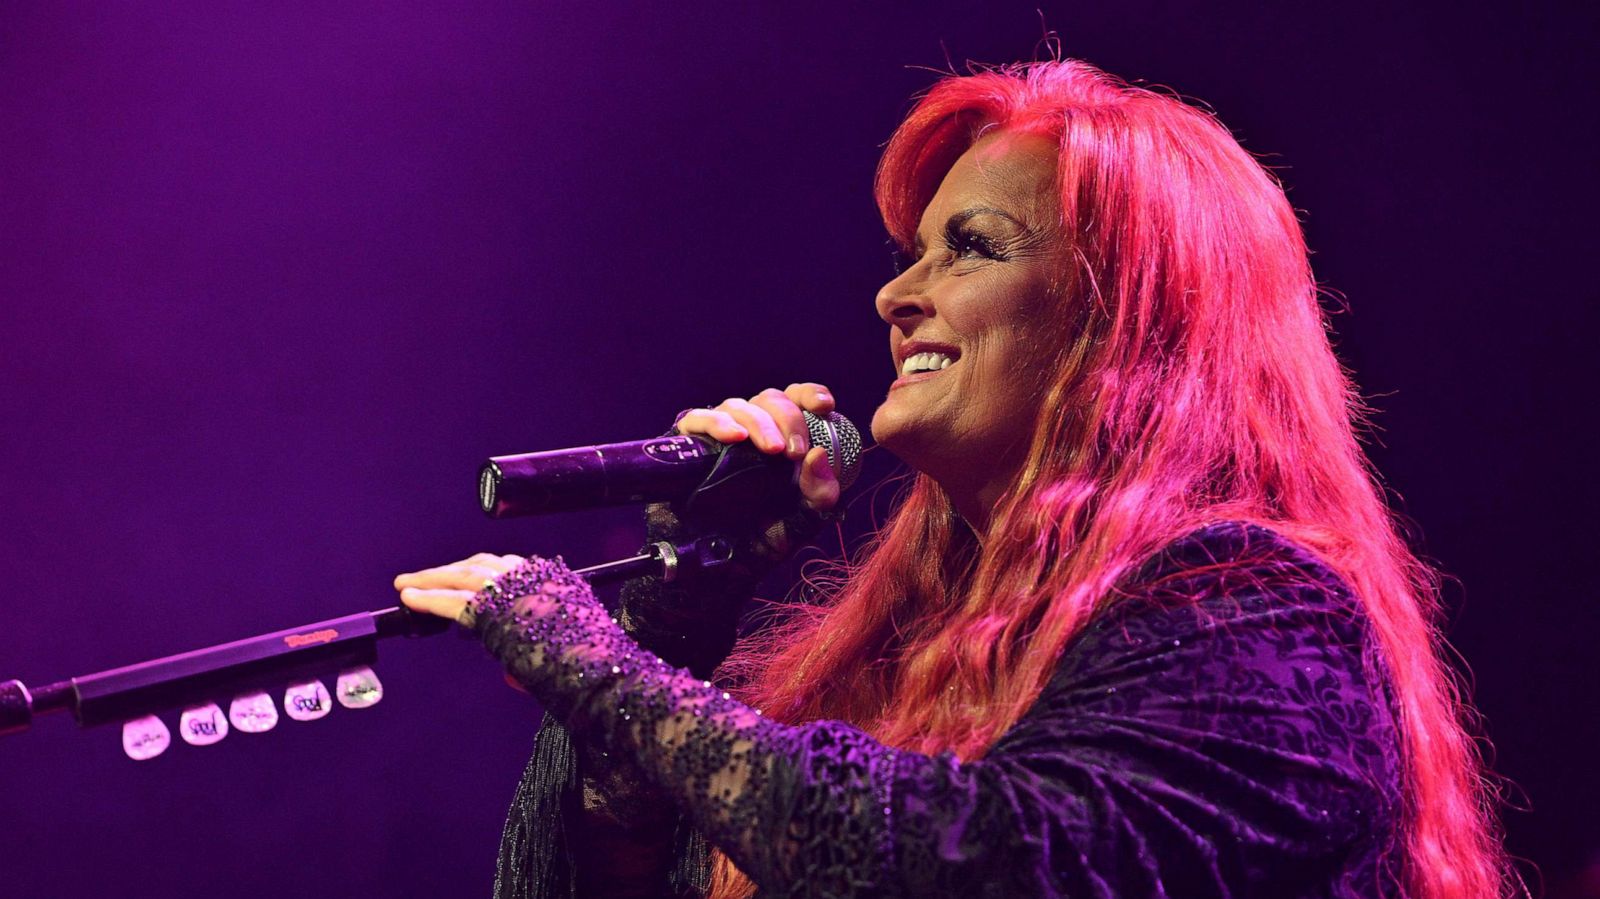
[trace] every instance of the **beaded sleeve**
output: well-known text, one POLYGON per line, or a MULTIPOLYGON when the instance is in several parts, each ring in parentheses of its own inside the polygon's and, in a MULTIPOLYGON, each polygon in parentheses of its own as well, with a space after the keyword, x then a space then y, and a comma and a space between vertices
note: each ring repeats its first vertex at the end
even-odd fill
POLYGON ((1043 896, 1194 895, 1370 896, 1391 893, 1398 772, 1394 725, 1359 609, 1337 578, 1316 560, 1267 531, 1228 524, 1174 545, 1146 572, 1143 584, 1071 645, 1036 705, 978 761, 897 751, 838 721, 782 726, 637 646, 560 562, 535 561, 477 604, 475 627, 493 653, 584 740, 629 757, 769 896, 1043 896))
POLYGON ((880 845, 885 844, 888 772, 897 754, 870 741, 857 730, 832 722, 799 729, 775 724, 702 679, 641 649, 594 599, 588 585, 557 561, 531 560, 476 605, 474 626, 492 653, 556 715, 569 724, 578 740, 633 758, 646 776, 669 792, 708 840, 724 849, 757 881, 775 884, 790 881, 795 863, 810 867, 810 853, 829 853, 832 842, 849 830, 880 845), (805 823, 830 819, 829 826, 805 835, 805 823), (841 830, 840 812, 855 821, 841 830))
MULTIPOLYGON (((708 889, 706 844, 661 788, 650 782, 627 754, 608 754, 588 740, 575 743, 558 717, 546 715, 535 741, 535 748, 507 815, 497 867, 496 899, 536 899, 573 894, 611 897, 696 895, 708 889)), ((738 618, 759 580, 796 547, 816 533, 825 517, 802 509, 764 529, 742 535, 731 561, 686 583, 649 575, 624 583, 618 619, 623 630, 648 650, 707 679, 733 645, 738 618)), ((703 535, 695 522, 685 520, 667 503, 646 507, 646 541, 683 544, 703 535)))

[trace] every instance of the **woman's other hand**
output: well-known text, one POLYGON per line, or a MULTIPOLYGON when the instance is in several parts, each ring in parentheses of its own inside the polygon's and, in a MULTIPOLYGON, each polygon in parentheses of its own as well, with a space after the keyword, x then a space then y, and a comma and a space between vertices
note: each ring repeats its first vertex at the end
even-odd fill
POLYGON ((394 579, 394 586, 399 592, 401 602, 412 610, 462 622, 462 613, 472 598, 489 583, 522 563, 525 559, 521 556, 480 553, 460 561, 416 572, 401 574, 394 579))
POLYGON ((749 440, 757 450, 770 455, 784 454, 800 465, 799 487, 805 506, 818 513, 830 511, 839 501, 840 485, 829 462, 826 447, 812 447, 802 411, 825 417, 835 410, 835 401, 826 386, 814 383, 796 383, 781 391, 770 387, 749 399, 729 398, 714 408, 691 409, 677 420, 676 429, 680 434, 708 436, 727 445, 749 440))

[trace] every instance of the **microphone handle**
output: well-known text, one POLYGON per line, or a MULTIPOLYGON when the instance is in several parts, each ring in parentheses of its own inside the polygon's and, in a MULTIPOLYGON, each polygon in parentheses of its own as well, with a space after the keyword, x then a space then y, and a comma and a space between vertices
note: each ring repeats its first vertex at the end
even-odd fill
POLYGON ((498 519, 533 514, 568 511, 598 506, 670 500, 688 496, 712 470, 725 447, 707 438, 676 435, 641 441, 492 457, 479 471, 479 505, 489 517, 498 519))
MULTIPOLYGON (((727 509, 733 514, 755 514, 764 503, 784 508, 798 502, 798 469, 791 459, 756 452, 748 443, 725 444, 700 435, 668 435, 656 439, 493 457, 480 469, 478 485, 480 508, 493 519, 619 504, 681 500, 704 511, 727 509)), ((861 437, 855 426, 837 412, 822 418, 805 411, 803 417, 813 446, 824 447, 841 487, 848 487, 859 472, 861 437)))

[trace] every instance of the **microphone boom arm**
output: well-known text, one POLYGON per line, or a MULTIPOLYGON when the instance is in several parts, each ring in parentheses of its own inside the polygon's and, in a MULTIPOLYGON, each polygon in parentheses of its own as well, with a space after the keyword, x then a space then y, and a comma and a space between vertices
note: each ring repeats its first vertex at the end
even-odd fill
MULTIPOLYGON (((450 621, 396 606, 376 611, 358 613, 73 678, 30 690, 21 680, 0 681, 0 736, 27 730, 36 716, 69 710, 81 728, 119 722, 342 667, 375 663, 378 638, 433 635, 450 629, 450 621)), ((725 564, 732 556, 732 543, 723 536, 710 535, 680 546, 664 541, 649 546, 638 555, 576 571, 595 585, 652 573, 668 581, 725 564)))

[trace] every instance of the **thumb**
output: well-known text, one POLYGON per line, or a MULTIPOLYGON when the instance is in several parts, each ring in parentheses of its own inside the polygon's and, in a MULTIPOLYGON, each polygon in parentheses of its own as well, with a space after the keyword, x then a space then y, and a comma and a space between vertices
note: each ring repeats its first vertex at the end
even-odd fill
POLYGON ((805 504, 815 512, 827 512, 837 505, 841 489, 837 478, 828 460, 828 453, 824 447, 816 446, 809 450, 801 463, 799 486, 805 504))

